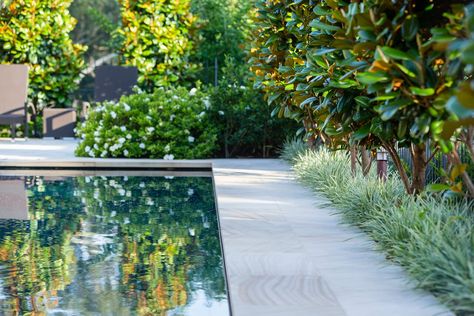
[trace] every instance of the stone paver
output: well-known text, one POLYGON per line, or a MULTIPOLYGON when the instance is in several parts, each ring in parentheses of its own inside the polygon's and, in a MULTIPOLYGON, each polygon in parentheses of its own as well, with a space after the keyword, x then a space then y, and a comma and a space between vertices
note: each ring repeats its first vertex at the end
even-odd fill
MULTIPOLYGON (((296 182, 288 165, 278 160, 213 160, 215 180, 230 293, 234 316, 338 316, 342 315, 381 316, 398 316, 451 315, 434 297, 424 292, 415 290, 401 268, 386 261, 381 253, 374 251, 374 244, 356 229, 340 224, 340 218, 330 209, 318 206, 325 202, 296 182)), ((35 140, 11 142, 2 140, 0 144, 0 160, 63 160, 78 161, 73 154, 75 141, 35 140)))
POLYGON ((325 315, 396 316, 451 315, 432 296, 424 292, 413 289, 401 268, 387 262, 381 253, 374 251, 374 244, 356 229, 339 223, 340 219, 331 209, 319 207, 325 201, 296 183, 288 165, 278 160, 214 160, 213 166, 232 304, 235 316, 268 315, 287 315, 296 316, 325 315))

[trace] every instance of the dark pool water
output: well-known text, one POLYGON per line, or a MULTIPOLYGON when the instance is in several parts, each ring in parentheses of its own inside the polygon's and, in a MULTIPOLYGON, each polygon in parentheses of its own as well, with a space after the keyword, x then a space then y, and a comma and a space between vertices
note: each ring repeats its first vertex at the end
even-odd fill
POLYGON ((211 177, 145 177, 141 176, 117 177, 104 176, 82 177, 8 177, 2 176, 0 183, 0 315, 120 315, 223 316, 229 315, 229 310, 212 181, 211 177))

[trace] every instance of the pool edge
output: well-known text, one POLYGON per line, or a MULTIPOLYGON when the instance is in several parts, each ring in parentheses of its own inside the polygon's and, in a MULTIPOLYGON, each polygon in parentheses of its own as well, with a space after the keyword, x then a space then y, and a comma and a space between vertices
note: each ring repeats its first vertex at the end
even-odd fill
POLYGON ((213 164, 211 161, 211 175, 215 204, 219 237, 223 263, 225 282, 227 293, 229 309, 229 315, 234 316, 233 309, 232 297, 230 288, 228 271, 227 264, 227 259, 225 254, 224 243, 222 232, 221 218, 220 215, 216 185, 215 177, 213 168, 213 164))
POLYGON ((143 159, 105 159, 83 158, 82 159, 70 160, 30 160, 14 161, 6 160, 0 161, 0 170, 23 169, 93 169, 116 170, 132 170, 136 169, 165 170, 181 170, 212 171, 212 162, 209 160, 165 160, 143 159))

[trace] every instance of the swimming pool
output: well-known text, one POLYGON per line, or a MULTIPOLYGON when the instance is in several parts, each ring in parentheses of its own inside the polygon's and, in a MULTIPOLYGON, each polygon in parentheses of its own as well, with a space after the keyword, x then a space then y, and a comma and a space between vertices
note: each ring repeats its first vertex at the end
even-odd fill
POLYGON ((130 172, 126 174, 113 172, 73 175, 56 171, 52 175, 42 171, 43 175, 0 176, 0 315, 12 315, 36 312, 51 315, 168 315, 173 316, 230 315, 229 301, 212 179, 210 175, 192 176, 159 175, 152 172, 130 172))

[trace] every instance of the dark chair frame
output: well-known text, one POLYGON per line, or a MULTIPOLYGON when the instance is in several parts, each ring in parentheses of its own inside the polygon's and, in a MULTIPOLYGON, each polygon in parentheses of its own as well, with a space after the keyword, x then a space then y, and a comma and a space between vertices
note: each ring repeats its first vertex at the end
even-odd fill
POLYGON ((95 68, 94 97, 94 102, 113 101, 117 101, 124 95, 128 95, 133 93, 133 87, 138 83, 138 68, 131 66, 121 66, 103 65, 95 68))

